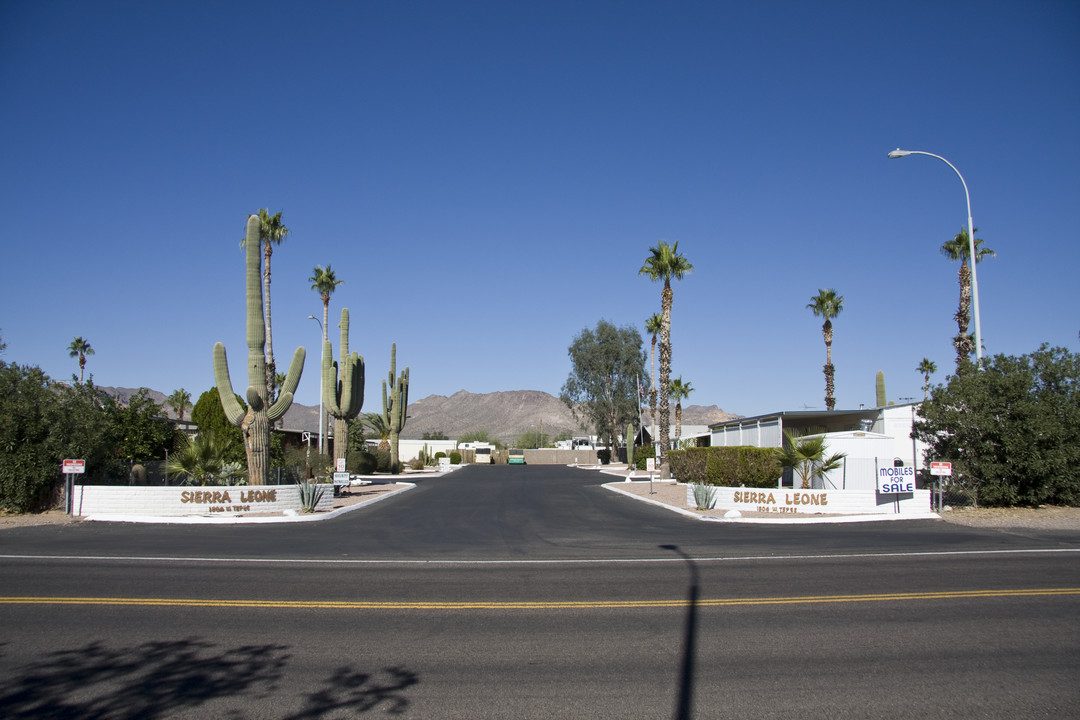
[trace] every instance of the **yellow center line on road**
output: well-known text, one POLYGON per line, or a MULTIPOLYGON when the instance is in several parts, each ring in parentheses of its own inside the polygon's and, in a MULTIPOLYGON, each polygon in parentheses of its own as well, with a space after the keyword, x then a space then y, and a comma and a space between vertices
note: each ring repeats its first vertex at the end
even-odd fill
MULTIPOLYGON (((371 610, 530 610, 680 608, 688 606, 689 600, 508 601, 436 602, 382 601, 346 601, 224 600, 185 598, 39 597, 0 597, 0 605, 89 605, 166 607, 308 609, 371 610)), ((847 595, 698 599, 697 607, 728 607, 773 605, 967 599, 1080 595, 1080 588, 970 590, 847 595)))

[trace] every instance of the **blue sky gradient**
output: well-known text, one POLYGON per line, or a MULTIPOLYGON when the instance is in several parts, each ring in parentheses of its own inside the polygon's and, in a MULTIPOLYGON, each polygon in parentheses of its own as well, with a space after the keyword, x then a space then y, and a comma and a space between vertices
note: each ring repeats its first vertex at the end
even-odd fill
POLYGON ((884 370, 890 399, 921 398, 920 359, 935 360, 939 382, 952 370, 958 271, 938 251, 967 222, 963 188, 948 166, 929 157, 886 158, 895 147, 942 154, 961 170, 970 188, 975 226, 997 256, 978 267, 986 353, 1024 354, 1045 342, 1078 350, 1077 208, 1080 192, 1080 5, 1072 0, 1021 2, 326 2, 13 2, 0 3, 0 207, 3 211, 0 325, 8 362, 38 365, 59 380, 79 370, 65 349, 77 334, 96 348, 86 367, 98 384, 200 393, 214 384, 210 348, 220 339, 230 352, 234 387, 245 388, 242 230, 247 213, 282 210, 293 235, 273 253, 272 305, 276 359, 284 366, 298 344, 309 350, 297 402, 318 404, 319 299, 307 280, 315 266, 330 263, 343 283, 331 299, 330 336, 336 348, 339 310, 351 309, 351 346, 367 358, 367 410, 376 409, 393 341, 412 378, 411 397, 526 389, 558 393, 570 370, 567 349, 576 334, 600 320, 639 327, 660 308, 660 286, 637 274, 652 244, 675 240, 695 270, 675 286, 672 371, 696 388, 687 404, 713 404, 742 415, 824 406, 822 322, 805 307, 819 288, 835 288, 845 299, 833 347, 838 408, 874 403, 875 373, 884 370))

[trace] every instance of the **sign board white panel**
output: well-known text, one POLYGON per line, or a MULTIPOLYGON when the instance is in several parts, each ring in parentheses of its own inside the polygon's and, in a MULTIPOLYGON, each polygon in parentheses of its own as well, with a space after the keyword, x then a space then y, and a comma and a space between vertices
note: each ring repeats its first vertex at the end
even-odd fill
POLYGON ((951 462, 931 462, 930 473, 936 476, 952 476, 952 466, 951 462))
POLYGON ((879 493, 913 493, 915 489, 915 467, 908 466, 906 467, 889 467, 879 468, 877 479, 877 489, 879 493))
POLYGON ((79 459, 64 459, 62 465, 62 472, 65 474, 85 474, 85 460, 79 459))

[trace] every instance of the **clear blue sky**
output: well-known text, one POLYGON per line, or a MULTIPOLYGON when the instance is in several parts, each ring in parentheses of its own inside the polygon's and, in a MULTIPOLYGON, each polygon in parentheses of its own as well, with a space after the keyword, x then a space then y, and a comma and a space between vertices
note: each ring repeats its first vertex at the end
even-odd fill
POLYGON ((299 344, 309 353, 297 401, 318 403, 319 299, 307 282, 314 265, 330 263, 343 283, 330 301, 332 340, 342 306, 352 314, 351 344, 368 362, 367 410, 377 409, 393 341, 412 374, 412 397, 529 389, 558 394, 570 369, 566 350, 576 334, 601 319, 639 327, 660 307, 660 286, 637 274, 652 245, 675 240, 695 270, 675 286, 672 369, 696 388, 687 404, 712 404, 743 415, 824 405, 822 322, 805 307, 818 288, 835 288, 845 299, 833 347, 838 408, 873 403, 875 373, 884 370, 890 399, 921 397, 920 359, 936 360, 939 382, 952 370, 958 271, 938 251, 966 222, 963 187, 947 165, 928 157, 886 158, 896 146, 944 155, 962 171, 970 187, 975 225, 997 256, 978 268, 986 352, 1023 355, 1045 342, 1078 350, 1080 157, 1080 5, 1073 0, 994 2, 394 2, 78 2, 11 0, 0 4, 0 243, 0 325, 7 362, 38 365, 58 380, 78 371, 65 348, 83 335, 97 351, 87 365, 97 384, 200 393, 214 384, 210 348, 220 339, 229 351, 234 387, 246 388, 241 237, 247 213, 282 210, 293 235, 272 256, 275 355, 283 366, 299 344))

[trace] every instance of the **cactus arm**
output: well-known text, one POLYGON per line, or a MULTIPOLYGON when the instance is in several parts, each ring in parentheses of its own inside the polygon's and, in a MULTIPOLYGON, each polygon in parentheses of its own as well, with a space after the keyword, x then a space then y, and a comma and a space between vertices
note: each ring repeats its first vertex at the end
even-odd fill
POLYGON ((219 342, 214 345, 213 352, 213 362, 215 381, 218 388, 221 403, 227 419, 233 426, 240 426, 246 411, 236 399, 230 380, 227 362, 226 350, 223 343, 219 342))
POLYGON ((279 421, 292 404, 293 395, 296 391, 296 386, 300 384, 300 376, 304 374, 304 360, 307 356, 307 351, 299 346, 293 354, 292 361, 289 365, 289 371, 285 378, 285 384, 281 386, 281 393, 278 398, 267 413, 267 417, 273 422, 279 421))

